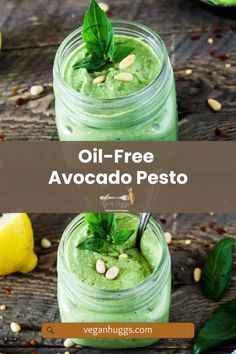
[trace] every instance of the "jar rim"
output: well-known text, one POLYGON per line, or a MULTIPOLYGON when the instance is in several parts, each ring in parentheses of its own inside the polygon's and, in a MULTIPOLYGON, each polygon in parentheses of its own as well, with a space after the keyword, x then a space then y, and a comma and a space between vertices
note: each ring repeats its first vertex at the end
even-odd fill
MULTIPOLYGON (((59 245, 58 256, 58 265, 60 261, 62 264, 62 270, 66 273, 66 277, 72 282, 73 288, 77 285, 80 290, 84 291, 85 295, 87 294, 91 297, 99 298, 103 300, 117 298, 117 297, 121 299, 127 298, 136 294, 140 296, 147 291, 145 286, 149 283, 153 283, 154 286, 158 282, 163 284, 163 286, 159 286, 157 292, 161 291, 164 285, 164 280, 168 275, 165 268, 170 266, 170 260, 168 250, 168 246, 165 239, 163 230, 154 218, 150 218, 149 223, 150 227, 154 230, 162 249, 162 254, 160 262, 156 269, 152 272, 150 276, 146 278, 143 282, 139 284, 134 287, 121 290, 108 290, 100 289, 96 287, 86 284, 76 277, 74 273, 69 269, 68 264, 64 256, 65 252, 65 243, 67 240, 73 233, 78 226, 78 222, 79 223, 84 221, 84 213, 81 213, 70 222, 67 226, 64 231, 59 245)), ((138 215, 133 213, 128 213, 132 215, 138 215)))
POLYGON ((98 107, 101 108, 101 103, 103 107, 109 109, 112 103, 114 103, 119 106, 125 106, 137 102, 137 100, 142 100, 146 98, 149 93, 152 89, 157 90, 157 82, 162 82, 165 76, 165 72, 167 68, 168 62, 168 56, 166 48, 164 43, 160 36, 151 28, 147 26, 134 21, 127 20, 121 19, 113 19, 112 22, 114 25, 114 31, 121 29, 120 26, 125 25, 133 26, 131 27, 138 32, 141 28, 145 33, 145 35, 139 33, 141 38, 147 38, 151 36, 162 55, 158 57, 160 61, 161 66, 156 76, 150 83, 140 90, 129 95, 124 97, 116 98, 110 98, 104 99, 86 96, 73 89, 69 84, 65 82, 62 76, 62 72, 59 59, 66 44, 76 36, 81 35, 82 31, 82 27, 78 28, 71 33, 63 40, 58 49, 55 57, 53 70, 54 74, 54 79, 58 79, 58 83, 65 94, 69 94, 72 99, 76 99, 85 104, 91 106, 94 108, 98 107))

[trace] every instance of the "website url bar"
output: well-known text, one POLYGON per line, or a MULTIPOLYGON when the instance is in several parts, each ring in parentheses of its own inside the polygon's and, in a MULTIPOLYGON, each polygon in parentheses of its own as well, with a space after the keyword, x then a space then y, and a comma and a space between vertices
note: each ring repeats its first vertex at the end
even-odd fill
POLYGON ((42 338, 64 338, 68 337, 73 338, 187 338, 194 338, 195 328, 193 323, 42 323, 42 338))

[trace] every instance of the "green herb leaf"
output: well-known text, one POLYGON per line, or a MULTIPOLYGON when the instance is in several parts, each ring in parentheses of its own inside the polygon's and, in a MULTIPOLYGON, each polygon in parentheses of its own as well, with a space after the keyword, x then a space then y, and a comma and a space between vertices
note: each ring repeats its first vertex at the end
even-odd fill
POLYGON ((109 50, 113 47, 114 43, 113 32, 113 27, 111 22, 108 18, 103 10, 98 5, 95 0, 91 0, 89 8, 86 13, 83 24, 83 32, 82 36, 84 41, 86 45, 87 50, 93 57, 100 58, 107 60, 109 50))
POLYGON ((77 245, 77 248, 81 250, 89 250, 95 252, 105 252, 108 244, 107 241, 102 239, 93 237, 89 237, 82 242, 77 245))
POLYGON ((126 242, 132 235, 134 231, 135 230, 124 230, 116 232, 115 232, 111 235, 112 239, 115 244, 120 245, 126 242))
POLYGON ((89 71, 97 70, 98 69, 105 65, 105 61, 103 59, 97 58, 88 58, 81 60, 82 61, 76 63, 73 65, 73 69, 79 69, 84 68, 88 70, 89 71))
POLYGON ((134 47, 119 45, 115 45, 115 46, 111 52, 110 50, 109 56, 112 62, 117 63, 118 63, 130 54, 134 49, 134 47))
POLYGON ((235 299, 223 305, 215 312, 213 314, 201 330, 196 338, 193 350, 194 354, 199 354, 226 342, 231 340, 236 339, 236 297, 235 299))
POLYGON ((224 294, 229 287, 230 286, 232 270, 233 262, 233 250, 235 241, 231 238, 225 238, 217 243, 209 255, 206 263, 203 270, 202 278, 201 282, 203 291, 206 296, 215 301, 221 299, 224 294))
POLYGON ((105 239, 107 238, 107 233, 102 224, 101 219, 101 214, 99 213, 86 213, 85 215, 85 219, 88 224, 88 233, 94 235, 94 237, 105 239))
POLYGON ((115 231, 116 227, 116 223, 115 214, 113 213, 100 213, 100 217, 102 225, 108 236, 109 235, 110 235, 115 231))

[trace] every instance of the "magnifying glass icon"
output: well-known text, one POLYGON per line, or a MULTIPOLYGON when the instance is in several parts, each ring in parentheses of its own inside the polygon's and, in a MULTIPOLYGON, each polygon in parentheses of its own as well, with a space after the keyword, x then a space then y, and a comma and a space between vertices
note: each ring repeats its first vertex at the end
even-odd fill
POLYGON ((47 327, 47 332, 50 333, 55 334, 53 328, 51 327, 47 327))

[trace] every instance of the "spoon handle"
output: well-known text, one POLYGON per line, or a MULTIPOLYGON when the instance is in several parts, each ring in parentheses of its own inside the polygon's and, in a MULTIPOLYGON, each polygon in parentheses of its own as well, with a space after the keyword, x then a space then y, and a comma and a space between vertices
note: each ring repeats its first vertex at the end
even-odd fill
POLYGON ((145 230, 150 218, 152 214, 153 213, 141 213, 140 223, 139 224, 137 232, 136 243, 138 249, 142 248, 141 247, 141 239, 142 235, 145 230))

